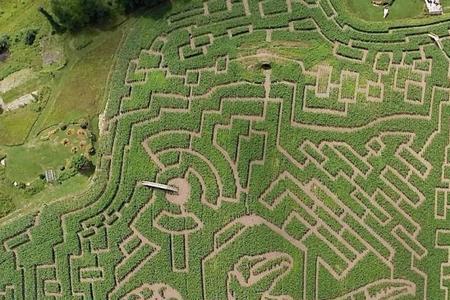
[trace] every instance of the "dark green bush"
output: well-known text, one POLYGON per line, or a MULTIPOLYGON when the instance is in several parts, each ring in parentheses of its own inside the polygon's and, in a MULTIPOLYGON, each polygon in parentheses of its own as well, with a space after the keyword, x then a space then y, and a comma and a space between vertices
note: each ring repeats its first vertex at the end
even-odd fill
POLYGON ((88 159, 82 154, 80 154, 74 156, 71 161, 71 167, 78 171, 81 171, 86 169, 90 169, 92 166, 92 162, 88 159))
POLYGON ((37 29, 28 29, 25 31, 24 38, 24 43, 27 45, 33 45, 35 41, 38 31, 37 29))
POLYGON ((7 35, 4 35, 0 36, 0 54, 5 52, 9 50, 10 46, 10 37, 7 35))

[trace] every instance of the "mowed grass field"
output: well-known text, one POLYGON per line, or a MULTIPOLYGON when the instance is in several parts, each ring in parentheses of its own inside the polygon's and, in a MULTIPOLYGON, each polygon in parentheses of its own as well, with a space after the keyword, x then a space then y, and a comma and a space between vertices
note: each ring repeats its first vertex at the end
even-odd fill
POLYGON ((37 176, 47 169, 59 169, 60 165, 64 165, 65 159, 67 159, 70 153, 61 146, 56 146, 51 144, 43 143, 40 145, 29 145, 10 148, 8 152, 8 160, 6 176, 12 180, 20 182, 29 182, 37 178, 37 176))
MULTIPOLYGON (((425 17, 425 4, 423 0, 395 0, 389 11, 389 15, 386 20, 383 17, 383 7, 373 5, 371 0, 343 0, 348 9, 348 11, 358 18, 368 21, 386 21, 418 18, 425 17)), ((450 4, 450 2, 445 0, 441 0, 444 7, 450 4)))
POLYGON ((51 29, 50 25, 42 19, 43 17, 37 10, 39 6, 48 6, 50 1, 46 0, 25 0, 21 1, 13 0, 0 0, 0 35, 6 34, 10 36, 20 35, 28 29, 35 29, 39 30, 38 39, 33 46, 28 46, 23 43, 21 38, 19 38, 20 42, 16 42, 12 39, 13 47, 7 60, 0 63, 0 80, 14 72, 26 68, 41 69, 42 65, 40 51, 39 38, 50 33, 51 29))
POLYGON ((28 135, 30 130, 35 123, 36 119, 38 118, 39 114, 33 111, 29 108, 25 108, 8 114, 0 115, 0 138, 1 144, 5 145, 18 144, 24 143, 28 135))
POLYGON ((76 153, 82 153, 89 157, 87 151, 91 146, 91 142, 87 137, 89 131, 79 128, 79 126, 73 125, 63 131, 56 127, 45 131, 37 137, 29 140, 26 144, 18 146, 4 147, 0 149, 7 156, 6 175, 10 180, 24 183, 33 181, 41 174, 45 171, 51 169, 58 172, 61 167, 66 167, 71 157, 76 153))
MULTIPOLYGON (((27 93, 33 92, 43 86, 49 86, 51 90, 51 96, 48 104, 40 115, 40 119, 36 124, 35 133, 60 122, 74 122, 81 118, 95 117, 102 109, 104 88, 114 56, 127 24, 121 24, 123 17, 118 17, 114 24, 107 24, 99 28, 94 28, 74 34, 53 35, 51 27, 43 15, 38 12, 38 8, 42 6, 49 10, 50 1, 44 0, 25 0, 21 1, 11 0, 2 0, 0 4, 0 35, 9 35, 11 44, 9 56, 6 60, 0 63, 0 80, 15 72, 25 68, 31 68, 33 72, 33 79, 27 81, 2 95, 4 102, 8 103, 27 93), (32 46, 25 45, 23 41, 24 32, 29 29, 37 30, 37 38, 32 46), (45 61, 51 56, 56 62, 50 65, 45 61)), ((23 144, 23 136, 17 136, 17 140, 11 140, 10 135, 6 140, 0 130, 0 145, 7 144, 23 144)), ((15 122, 20 122, 22 118, 17 118, 15 122)))

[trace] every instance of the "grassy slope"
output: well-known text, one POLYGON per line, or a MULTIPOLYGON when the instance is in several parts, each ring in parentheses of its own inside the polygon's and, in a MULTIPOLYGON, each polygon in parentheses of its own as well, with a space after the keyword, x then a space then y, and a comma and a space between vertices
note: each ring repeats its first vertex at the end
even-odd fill
MULTIPOLYGON (((388 19, 393 20, 409 18, 416 18, 424 16, 424 0, 396 0, 390 9, 388 19)), ((373 6, 371 0, 344 0, 347 6, 349 11, 359 18, 369 21, 383 21, 383 7, 373 6)))
POLYGON ((81 118, 91 119, 100 113, 103 107, 103 93, 114 56, 116 50, 120 42, 122 35, 122 30, 121 28, 111 31, 99 31, 94 33, 92 39, 96 41, 81 51, 68 50, 70 59, 74 61, 67 66, 55 88, 54 98, 52 102, 48 107, 45 121, 42 125, 43 128, 63 122, 71 122, 76 121, 81 118))
MULTIPOLYGON (((63 131, 57 128, 46 131, 38 137, 28 141, 24 146, 3 147, 3 151, 7 156, 6 176, 11 180, 21 182, 31 182, 46 170, 51 169, 58 171, 60 167, 64 166, 72 156, 75 148, 77 153, 84 153, 88 156, 87 151, 90 147, 90 142, 87 138, 86 132, 75 125, 63 131)), ((92 159, 96 158, 93 155, 92 159)))
POLYGON ((36 178, 44 170, 48 168, 56 169, 63 164, 68 155, 64 148, 61 146, 58 147, 48 143, 44 143, 37 145, 28 145, 19 147, 15 147, 8 152, 8 162, 6 175, 12 180, 23 182, 29 182, 36 178))
POLYGON ((90 182, 88 177, 81 175, 77 175, 71 178, 61 185, 50 185, 45 191, 30 197, 13 187, 7 186, 0 186, 3 192, 14 195, 13 201, 16 211, 5 217, 0 219, 0 223, 13 218, 19 214, 24 215, 35 209, 36 206, 47 204, 53 200, 59 199, 65 197, 69 197, 73 194, 78 193, 88 188, 90 182))

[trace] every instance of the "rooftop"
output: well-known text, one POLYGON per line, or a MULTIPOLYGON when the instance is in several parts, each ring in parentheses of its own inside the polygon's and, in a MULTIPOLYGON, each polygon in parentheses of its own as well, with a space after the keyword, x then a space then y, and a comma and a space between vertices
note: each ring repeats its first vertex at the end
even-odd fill
POLYGON ((425 0, 426 5, 429 13, 432 14, 442 14, 443 12, 442 5, 441 7, 440 0, 425 0))

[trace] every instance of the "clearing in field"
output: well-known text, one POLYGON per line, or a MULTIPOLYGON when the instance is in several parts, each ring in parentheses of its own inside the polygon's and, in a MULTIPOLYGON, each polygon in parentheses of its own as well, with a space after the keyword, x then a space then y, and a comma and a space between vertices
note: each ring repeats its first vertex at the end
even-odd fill
POLYGON ((48 205, 35 212, 12 218, 0 228, 0 299, 332 299, 448 299, 450 227, 448 217, 450 188, 449 67, 450 40, 448 15, 398 23, 363 23, 347 10, 348 1, 328 0, 222 0, 194 1, 176 4, 159 18, 157 10, 136 20, 117 57, 117 66, 109 84, 108 102, 101 124, 100 162, 95 181, 87 191, 73 199, 48 205), (444 46, 442 51, 428 34, 439 35, 444 46), (157 184, 166 184, 179 192, 170 192, 157 184))

